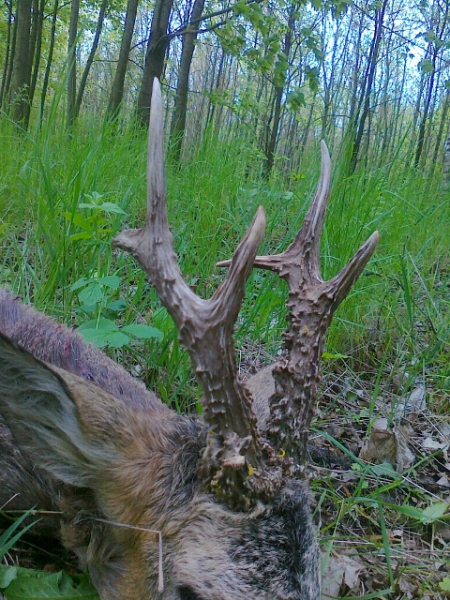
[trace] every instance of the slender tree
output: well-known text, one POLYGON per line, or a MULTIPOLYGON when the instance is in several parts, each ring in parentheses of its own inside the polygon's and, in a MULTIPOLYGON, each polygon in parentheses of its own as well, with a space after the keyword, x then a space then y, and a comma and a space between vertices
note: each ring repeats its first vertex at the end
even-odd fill
POLYGON ((375 77, 383 31, 383 25, 389 0, 383 0, 376 6, 374 18, 374 31, 370 46, 366 72, 363 79, 363 86, 358 106, 354 120, 354 125, 356 132, 352 150, 351 161, 351 171, 355 169, 358 160, 367 119, 369 117, 371 98, 375 82, 375 77))
POLYGON ((115 119, 118 115, 123 98, 124 86, 131 46, 139 0, 128 0, 124 28, 117 65, 112 86, 107 109, 107 118, 110 120, 115 119))
POLYGON ((14 22, 18 21, 13 19, 13 4, 12 0, 7 0, 6 5, 8 10, 7 15, 7 35, 5 51, 5 55, 2 76, 2 81, 0 93, 0 109, 3 105, 4 101, 8 94, 9 90, 7 86, 9 72, 11 71, 10 66, 12 63, 13 57, 12 53, 14 44, 13 33, 15 30, 14 22))
POLYGON ((67 83, 68 87, 67 94, 67 128, 71 130, 76 118, 76 82, 77 78, 76 67, 76 45, 78 30, 79 6, 79 0, 71 0, 71 10, 69 26, 68 47, 68 74, 67 83))
POLYGON ((143 126, 148 127, 149 121, 149 113, 151 102, 151 91, 154 77, 161 78, 163 70, 166 53, 169 42, 168 30, 173 3, 173 0, 156 0, 153 16, 150 34, 147 47, 144 69, 137 101, 137 116, 138 122, 143 126))
POLYGON ((205 0, 195 0, 192 11, 191 21, 183 32, 181 60, 180 64, 173 117, 171 127, 171 143, 173 155, 176 162, 180 162, 183 139, 186 123, 186 118, 189 83, 189 75, 197 37, 205 0))
MULTIPOLYGON (((271 123, 270 133, 265 151, 266 161, 264 172, 265 178, 269 177, 273 167, 281 114, 281 109, 282 99, 286 77, 286 71, 283 70, 276 76, 273 97, 273 113, 271 123)), ((291 49, 294 25, 298 17, 298 5, 292 4, 289 8, 287 26, 283 41, 282 60, 286 61, 287 68, 291 49)))
POLYGON ((107 8, 109 0, 102 0, 97 21, 97 23, 93 41, 90 52, 83 71, 76 97, 73 116, 73 120, 77 119, 80 109, 90 70, 91 69, 98 46, 105 18, 107 8))
POLYGON ((414 160, 415 167, 419 166, 425 142, 426 127, 433 104, 432 100, 435 89, 437 60, 439 54, 445 45, 444 38, 448 32, 449 10, 449 4, 446 0, 443 7, 437 6, 438 10, 433 14, 429 32, 426 35, 428 39, 428 45, 426 57, 421 63, 423 73, 428 75, 424 103, 419 126, 417 145, 414 160))
MULTIPOLYGON (((33 15, 32 25, 31 50, 34 57, 31 78, 29 97, 30 98, 29 107, 32 106, 38 80, 40 66, 42 42, 44 18, 44 13, 46 2, 46 0, 37 0, 32 4, 37 13, 33 15)), ((27 120, 28 121, 30 115, 30 111, 28 111, 27 120)))
POLYGON ((30 45, 31 12, 32 8, 32 0, 18 0, 17 19, 17 28, 16 45, 14 57, 11 87, 12 116, 16 122, 21 124, 26 127, 29 108, 29 93, 31 66, 30 45))
POLYGON ((51 69, 53 62, 53 58, 56 35, 56 31, 57 19, 59 4, 58 5, 59 0, 54 0, 54 4, 52 14, 52 23, 51 28, 49 48, 47 62, 43 81, 40 104, 40 114, 39 121, 41 125, 44 113, 46 97, 47 92, 49 83, 51 69))

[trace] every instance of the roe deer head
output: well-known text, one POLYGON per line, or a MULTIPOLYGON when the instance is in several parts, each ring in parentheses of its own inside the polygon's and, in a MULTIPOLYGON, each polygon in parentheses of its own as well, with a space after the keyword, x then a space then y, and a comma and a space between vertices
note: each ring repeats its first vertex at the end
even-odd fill
POLYGON ((173 249, 166 208, 162 106, 159 82, 154 80, 149 134, 147 219, 143 229, 123 231, 113 243, 135 255, 178 327, 181 344, 188 350, 202 390, 203 419, 174 413, 112 361, 82 341, 79 336, 20 303, 7 292, 0 293, 0 505, 13 496, 12 507, 30 508, 33 504, 62 512, 60 523, 48 523, 48 529, 86 565, 102 600, 316 600, 320 598, 318 554, 307 489, 301 471, 317 388, 324 336, 333 314, 361 272, 376 247, 377 233, 373 234, 344 269, 330 281, 322 281, 319 269, 319 248, 331 176, 329 153, 322 143, 322 166, 319 187, 302 227, 291 246, 279 256, 256 256, 265 228, 265 213, 261 207, 231 260, 220 264, 229 267, 227 277, 209 301, 198 297, 183 280, 173 249), (283 356, 265 377, 274 377, 271 385, 244 384, 238 377, 232 332, 243 299, 246 280, 254 267, 276 271, 289 285, 289 325, 285 336, 283 356))

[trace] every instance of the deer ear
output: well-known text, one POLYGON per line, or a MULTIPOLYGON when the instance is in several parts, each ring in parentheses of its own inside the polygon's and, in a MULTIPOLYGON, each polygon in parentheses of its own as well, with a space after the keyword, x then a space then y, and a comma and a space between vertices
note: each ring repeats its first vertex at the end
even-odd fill
POLYGON ((117 459, 121 434, 126 436, 128 411, 124 404, 97 387, 70 373, 42 362, 20 348, 0 333, 0 410, 18 446, 28 454, 35 464, 49 471, 60 480, 73 486, 92 487, 98 473, 117 459))

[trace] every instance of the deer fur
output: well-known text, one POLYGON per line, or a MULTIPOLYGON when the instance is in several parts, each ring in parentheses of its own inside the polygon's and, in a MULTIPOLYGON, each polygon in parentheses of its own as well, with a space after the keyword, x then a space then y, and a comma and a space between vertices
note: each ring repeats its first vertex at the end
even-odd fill
POLYGON ((225 600, 257 598, 318 598, 317 546, 310 514, 308 493, 302 482, 288 481, 271 507, 259 505, 251 513, 235 513, 215 502, 198 479, 198 466, 206 440, 206 426, 199 419, 175 414, 107 357, 84 342, 79 335, 22 304, 10 293, 4 290, 0 294, 0 331, 10 337, 0 339, 0 407, 8 426, 0 421, 0 506, 15 498, 7 507, 26 510, 32 506, 63 512, 60 532, 53 521, 46 526, 48 532, 60 537, 64 546, 77 554, 81 566, 87 566, 102 599, 140 600, 145 598, 225 600), (155 533, 122 527, 110 523, 126 524, 162 532, 165 592, 158 593, 158 539, 155 533), (94 385, 98 373, 103 387, 94 385), (120 397, 114 396, 110 390, 120 390, 120 397), (140 398, 136 398, 136 390, 142 390, 140 398))

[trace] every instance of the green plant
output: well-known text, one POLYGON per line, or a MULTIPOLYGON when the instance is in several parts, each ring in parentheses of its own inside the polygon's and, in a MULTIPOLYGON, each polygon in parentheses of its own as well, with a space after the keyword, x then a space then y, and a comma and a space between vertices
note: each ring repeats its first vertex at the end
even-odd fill
POLYGON ((82 277, 71 286, 71 291, 76 291, 81 305, 79 310, 87 314, 91 314, 96 316, 81 324, 78 330, 88 342, 100 347, 109 346, 115 348, 120 348, 130 344, 131 339, 156 339, 161 341, 164 335, 160 329, 143 324, 130 324, 119 327, 114 320, 103 315, 112 313, 116 315, 123 311, 127 303, 124 299, 112 300, 110 294, 116 294, 120 287, 120 278, 116 276, 108 276, 98 277, 94 276, 90 278, 82 277))

